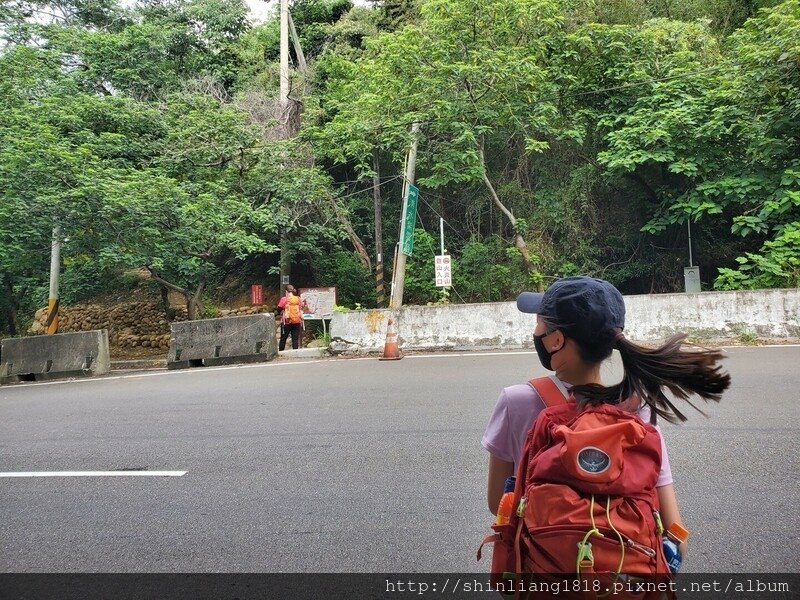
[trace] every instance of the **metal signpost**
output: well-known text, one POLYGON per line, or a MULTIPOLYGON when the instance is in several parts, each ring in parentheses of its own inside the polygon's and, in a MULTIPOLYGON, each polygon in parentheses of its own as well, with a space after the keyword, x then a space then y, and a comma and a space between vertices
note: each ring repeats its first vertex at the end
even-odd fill
POLYGON ((692 245, 691 218, 687 219, 688 237, 689 265, 688 267, 684 267, 685 289, 686 293, 701 293, 700 269, 699 266, 693 266, 692 245))

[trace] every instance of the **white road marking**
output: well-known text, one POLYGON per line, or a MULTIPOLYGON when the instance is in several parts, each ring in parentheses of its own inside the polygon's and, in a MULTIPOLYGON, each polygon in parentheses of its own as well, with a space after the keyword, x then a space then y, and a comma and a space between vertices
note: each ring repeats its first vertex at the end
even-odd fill
POLYGON ((140 477, 144 476, 159 477, 179 477, 185 475, 188 471, 56 471, 50 472, 43 471, 39 472, 0 472, 0 478, 46 477, 140 477))

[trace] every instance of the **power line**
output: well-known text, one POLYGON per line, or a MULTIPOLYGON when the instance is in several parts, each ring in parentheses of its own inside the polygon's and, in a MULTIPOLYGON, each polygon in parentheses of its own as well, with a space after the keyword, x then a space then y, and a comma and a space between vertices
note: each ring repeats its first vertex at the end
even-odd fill
POLYGON ((461 235, 461 233, 457 230, 445 219, 425 200, 422 194, 420 194, 419 197, 426 206, 438 217, 455 233, 459 240, 465 243, 469 241, 461 235))
MULTIPOLYGON (((358 179, 352 180, 347 180, 341 181, 333 182, 330 184, 334 186, 343 185, 349 185, 355 183, 363 183, 367 178, 363 177, 358 179)), ((397 176, 385 176, 383 177, 379 177, 379 180, 392 180, 397 178, 397 176)))
MULTIPOLYGON (((344 199, 367 192, 374 188, 374 185, 369 185, 371 186, 365 189, 352 192, 343 196, 337 196, 338 199, 344 199)), ((405 176, 401 175, 397 175, 381 183, 379 186, 380 187, 393 181, 399 179, 401 179, 405 176)))

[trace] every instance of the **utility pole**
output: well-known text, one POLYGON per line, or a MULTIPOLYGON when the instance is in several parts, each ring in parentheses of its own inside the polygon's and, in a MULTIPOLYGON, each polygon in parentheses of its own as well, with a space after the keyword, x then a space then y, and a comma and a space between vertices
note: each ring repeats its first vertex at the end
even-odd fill
POLYGON ((279 261, 280 275, 280 292, 282 297, 285 293, 286 286, 291 282, 290 246, 288 237, 285 231, 282 231, 280 237, 280 257, 279 261))
POLYGON ((375 223, 376 265, 375 274, 376 278, 377 308, 383 308, 385 303, 384 286, 383 257, 382 222, 382 209, 380 189, 379 150, 377 146, 373 149, 373 192, 375 223))
POLYGON ((53 229, 52 235, 51 254, 50 277, 50 284, 48 304, 48 316, 46 324, 46 334, 51 335, 57 333, 58 329, 59 293, 60 251, 61 246, 60 235, 60 229, 57 224, 53 229))
MULTIPOLYGON (((411 145, 407 156, 405 170, 405 179, 403 187, 403 198, 404 206, 401 225, 401 230, 400 243, 402 243, 404 233, 403 231, 407 207, 409 186, 414 184, 415 178, 415 169, 418 140, 419 122, 414 122, 411 128, 411 145)), ((406 256, 401 247, 397 253, 396 267, 393 273, 393 280, 391 293, 390 308, 395 309, 399 309, 402 305, 403 299, 405 272, 406 256)))
MULTIPOLYGON (((289 104, 289 21, 288 0, 280 0, 280 39, 279 108, 280 112, 279 121, 281 125, 282 138, 287 139, 289 135, 290 109, 289 104)), ((281 296, 284 296, 285 288, 290 279, 289 240, 286 232, 282 230, 280 241, 280 288, 281 296)))
POLYGON ((280 81, 279 99, 281 112, 281 122, 286 126, 289 116, 289 101, 288 97, 289 91, 289 21, 288 0, 280 0, 280 73, 279 77, 280 81))

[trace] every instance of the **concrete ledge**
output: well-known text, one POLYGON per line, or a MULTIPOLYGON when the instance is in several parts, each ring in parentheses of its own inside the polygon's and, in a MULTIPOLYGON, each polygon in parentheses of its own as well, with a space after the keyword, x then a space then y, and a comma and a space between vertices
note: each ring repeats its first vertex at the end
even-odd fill
POLYGON ((151 369, 161 369, 166 368, 166 360, 163 358, 158 358, 156 359, 139 359, 115 361, 111 361, 111 370, 115 371, 151 369))
POLYGON ((0 383, 30 380, 42 380, 76 376, 95 376, 107 373, 110 367, 109 343, 107 329, 93 331, 3 339, 0 345, 0 383))
POLYGON ((277 350, 275 319, 273 314, 260 314, 172 323, 169 353, 167 359, 167 368, 172 369, 268 361, 275 357, 277 350))
MULTIPOLYGON (((410 306, 395 310, 371 310, 335 312, 331 321, 332 353, 359 354, 383 351, 388 318, 395 317, 401 350, 480 350, 532 348, 535 317, 518 312, 515 302, 433 306, 410 306)), ((748 339, 791 340, 800 338, 800 289, 712 292, 626 296, 626 336, 633 341, 648 342, 663 340, 676 333, 687 333, 691 338, 700 342, 706 341, 748 339)))
POLYGON ((287 350, 279 351, 278 354, 281 358, 318 358, 327 356, 327 349, 320 347, 312 347, 310 348, 302 348, 295 350, 287 350))

